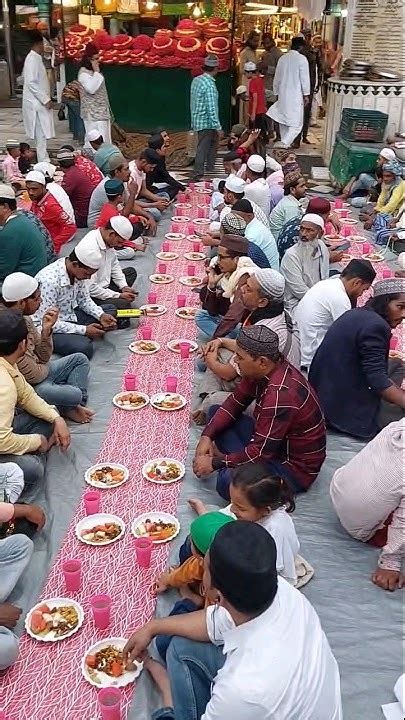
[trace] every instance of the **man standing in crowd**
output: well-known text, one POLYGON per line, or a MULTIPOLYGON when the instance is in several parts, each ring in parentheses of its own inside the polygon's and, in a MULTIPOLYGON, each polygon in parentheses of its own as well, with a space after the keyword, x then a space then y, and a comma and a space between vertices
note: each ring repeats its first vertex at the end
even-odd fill
POLYGON ((204 59, 203 74, 192 79, 190 94, 191 129, 198 134, 198 142, 195 160, 193 179, 198 181, 203 177, 205 172, 213 172, 214 168, 219 137, 223 133, 219 119, 218 98, 218 92, 215 80, 218 70, 219 61, 215 55, 209 55, 204 59))
POLYGON ((314 95, 321 78, 321 68, 319 55, 312 46, 311 41, 311 36, 312 34, 310 28, 303 28, 302 33, 305 41, 300 50, 300 53, 307 59, 310 79, 310 92, 308 101, 305 105, 304 110, 302 130, 295 140, 294 147, 300 147, 300 142, 301 134, 302 132, 302 142, 309 144, 308 137, 307 137, 311 115, 312 106, 314 95))
POLYGON ((263 46, 265 51, 262 56, 261 61, 266 70, 265 77, 266 98, 268 102, 274 97, 273 89, 273 82, 276 69, 279 60, 283 54, 281 50, 277 46, 274 40, 270 34, 264 33, 262 40, 263 46))
POLYGON ((35 30, 30 32, 30 45, 31 49, 25 60, 23 70, 23 87, 22 110, 25 132, 28 138, 32 138, 35 142, 38 162, 49 161, 46 140, 55 136, 53 116, 49 82, 43 61, 44 45, 42 33, 35 30))

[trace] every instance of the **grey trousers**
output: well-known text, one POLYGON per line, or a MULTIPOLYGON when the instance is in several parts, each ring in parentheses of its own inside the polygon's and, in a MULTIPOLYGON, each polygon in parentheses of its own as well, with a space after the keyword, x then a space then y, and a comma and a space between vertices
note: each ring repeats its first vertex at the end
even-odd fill
MULTIPOLYGON (((32 555, 33 551, 33 543, 26 535, 13 535, 0 541, 0 604, 5 602, 10 595, 27 566, 32 555)), ((4 670, 14 663, 18 656, 18 639, 11 630, 3 626, 0 626, 0 671, 4 670)))
POLYGON ((218 134, 217 130, 210 129, 206 130, 198 131, 198 142, 195 159, 194 170, 193 176, 197 177, 204 176, 205 170, 208 172, 213 172, 216 158, 218 142, 218 134))
MULTIPOLYGON (((404 416, 404 412, 402 408, 386 401, 387 400, 381 400, 378 422, 381 429, 385 427, 392 422, 401 420, 404 416)), ((405 363, 400 359, 394 358, 390 358, 388 364, 388 374, 391 381, 400 388, 404 378, 405 363)))

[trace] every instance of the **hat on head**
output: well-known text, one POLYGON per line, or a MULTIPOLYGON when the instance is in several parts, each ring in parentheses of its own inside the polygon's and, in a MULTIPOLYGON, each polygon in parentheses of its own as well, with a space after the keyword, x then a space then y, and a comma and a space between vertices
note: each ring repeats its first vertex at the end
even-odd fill
POLYGON ((219 61, 217 56, 212 54, 210 54, 205 57, 203 65, 208 68, 215 68, 219 66, 219 61))
POLYGON ((319 197, 315 197, 310 200, 307 207, 307 213, 314 213, 318 215, 328 214, 331 210, 331 205, 329 201, 325 198, 319 197))
POLYGON ((246 229, 246 224, 245 220, 231 212, 230 211, 223 219, 221 223, 221 229, 225 234, 229 235, 238 235, 243 237, 246 229))
POLYGON ((112 178, 105 181, 104 187, 107 197, 113 197, 122 194, 124 191, 124 183, 116 178, 112 178))
POLYGON ((385 171, 392 173, 397 177, 402 177, 403 169, 399 162, 395 159, 384 164, 382 168, 384 172, 385 171))
POLYGON ((235 522, 234 518, 220 511, 213 511, 202 515, 196 518, 190 525, 190 533, 191 539, 196 548, 204 555, 210 547, 219 529, 230 522, 235 522))
POLYGON ((380 156, 389 161, 397 159, 396 158, 396 153, 390 148, 383 148, 379 153, 380 156))
POLYGON ((234 124, 231 129, 231 133, 237 136, 238 137, 240 137, 245 131, 247 129, 245 125, 238 123, 239 124, 234 124))
POLYGON ((41 172, 44 176, 48 176, 51 178, 53 178, 56 170, 56 166, 51 163, 45 162, 38 162, 40 163, 36 163, 33 167, 33 170, 41 172))
POLYGON ((248 158, 247 163, 247 167, 251 170, 256 173, 262 173, 265 168, 265 162, 264 158, 257 154, 253 154, 248 158))
POLYGON ((245 181, 241 178, 240 178, 235 175, 229 175, 226 179, 225 184, 225 188, 229 191, 234 193, 241 194, 244 192, 246 185, 245 181))
POLYGON ((405 294, 405 278, 398 278, 389 278, 378 281, 373 286, 374 297, 384 295, 399 294, 397 293, 405 294))
POLYGON ((38 281, 33 277, 21 272, 16 272, 9 275, 4 279, 1 290, 1 294, 5 302, 17 302, 25 299, 31 296, 36 291, 39 286, 38 281))
POLYGON ((74 250, 76 256, 81 263, 87 267, 95 270, 96 271, 99 269, 102 263, 102 257, 101 252, 97 245, 94 245, 93 242, 89 242, 85 236, 77 245, 74 250))
POLYGON ((266 157, 266 167, 267 169, 273 171, 271 172, 276 172, 282 170, 282 167, 280 163, 276 160, 268 155, 266 157))
POLYGON ((237 337, 237 342, 240 347, 244 349, 247 353, 258 356, 262 356, 273 357, 279 350, 279 339, 277 334, 264 325, 252 325, 254 326, 243 327, 240 331, 237 337))
POLYGON ((247 87, 244 85, 239 85, 236 89, 236 96, 241 95, 247 92, 247 87))
POLYGON ((16 195, 14 190, 11 186, 4 183, 0 183, 0 198, 9 199, 15 199, 16 195))
POLYGON ((34 182, 45 186, 46 182, 45 177, 43 173, 39 171, 30 171, 26 176, 26 182, 34 182))
POLYGON ((11 139, 7 139, 5 145, 6 149, 16 149, 20 147, 20 145, 19 141, 11 139))
POLYGON ((292 150, 288 149, 274 148, 273 152, 276 158, 282 165, 285 164, 285 160, 292 154, 294 154, 292 150))
POLYGON ((322 229, 323 232, 325 228, 325 224, 323 219, 320 215, 313 213, 307 213, 302 217, 301 222, 308 222, 313 224, 317 226, 322 229))
POLYGON ((278 300, 282 300, 284 296, 285 286, 285 279, 283 275, 277 271, 269 268, 255 270, 253 276, 255 277, 266 297, 278 300))
POLYGON ((68 160, 73 161, 75 156, 74 157, 74 152, 66 148, 63 148, 59 149, 56 156, 58 161, 68 160))
POLYGON ((125 163, 125 159, 123 155, 119 153, 115 153, 110 157, 109 162, 109 169, 111 172, 114 171, 120 167, 125 163))
POLYGON ((111 226, 118 236, 127 241, 131 239, 133 234, 133 226, 129 219, 123 216, 118 215, 111 218, 109 222, 111 226))
POLYGON ((223 236, 223 237, 220 241, 220 246, 231 252, 235 253, 241 256, 248 256, 248 243, 247 239, 239 235, 228 234, 223 236))
POLYGON ((283 167, 284 177, 284 185, 286 186, 291 185, 297 181, 302 177, 302 170, 297 162, 285 163, 283 167))
POLYGON ((254 62, 250 61, 249 61, 245 63, 244 67, 244 71, 247 72, 255 72, 256 70, 256 65, 254 62))
POLYGON ((90 130, 87 135, 89 142, 93 142, 97 140, 101 137, 103 137, 101 132, 99 130, 95 129, 91 130, 90 130))
MULTIPOLYGON (((397 261, 401 269, 405 270, 405 252, 403 252, 398 255, 397 261)), ((0 191, 0 195, 1 197, 1 193, 0 191)))

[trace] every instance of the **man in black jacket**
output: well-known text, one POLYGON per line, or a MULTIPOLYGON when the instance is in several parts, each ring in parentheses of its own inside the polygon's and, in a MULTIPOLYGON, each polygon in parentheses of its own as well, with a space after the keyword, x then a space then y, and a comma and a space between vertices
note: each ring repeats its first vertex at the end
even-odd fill
POLYGON ((300 52, 307 58, 309 67, 310 83, 310 91, 309 102, 305 105, 302 131, 295 140, 293 146, 297 148, 300 146, 301 136, 302 134, 302 143, 310 144, 307 135, 310 121, 313 98, 320 81, 322 69, 321 67, 319 54, 313 48, 311 44, 311 31, 308 27, 302 30, 302 34, 305 39, 305 44, 300 48, 300 52))
POLYGON ((159 189, 154 185, 157 183, 164 183, 168 186, 164 188, 164 192, 168 193, 171 199, 175 198, 178 192, 185 190, 185 186, 180 183, 167 171, 166 164, 166 156, 167 146, 161 133, 156 135, 152 135, 148 141, 148 147, 156 151, 160 158, 153 171, 147 174, 146 181, 146 185, 148 189, 155 193, 159 193, 159 189))

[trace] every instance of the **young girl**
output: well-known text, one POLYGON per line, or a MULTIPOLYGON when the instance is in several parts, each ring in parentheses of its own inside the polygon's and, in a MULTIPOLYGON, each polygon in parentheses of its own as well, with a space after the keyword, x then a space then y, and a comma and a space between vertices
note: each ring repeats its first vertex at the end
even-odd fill
MULTIPOLYGON (((222 511, 239 519, 260 523, 272 536, 277 546, 277 572, 295 587, 301 587, 310 580, 314 572, 311 566, 302 558, 298 554, 300 546, 291 515, 295 508, 295 504, 292 492, 285 480, 277 476, 271 474, 267 465, 263 463, 245 464, 232 470, 232 480, 229 488, 230 492, 231 504, 222 511)), ((193 499, 188 502, 200 516, 208 511, 202 501, 193 499)))

